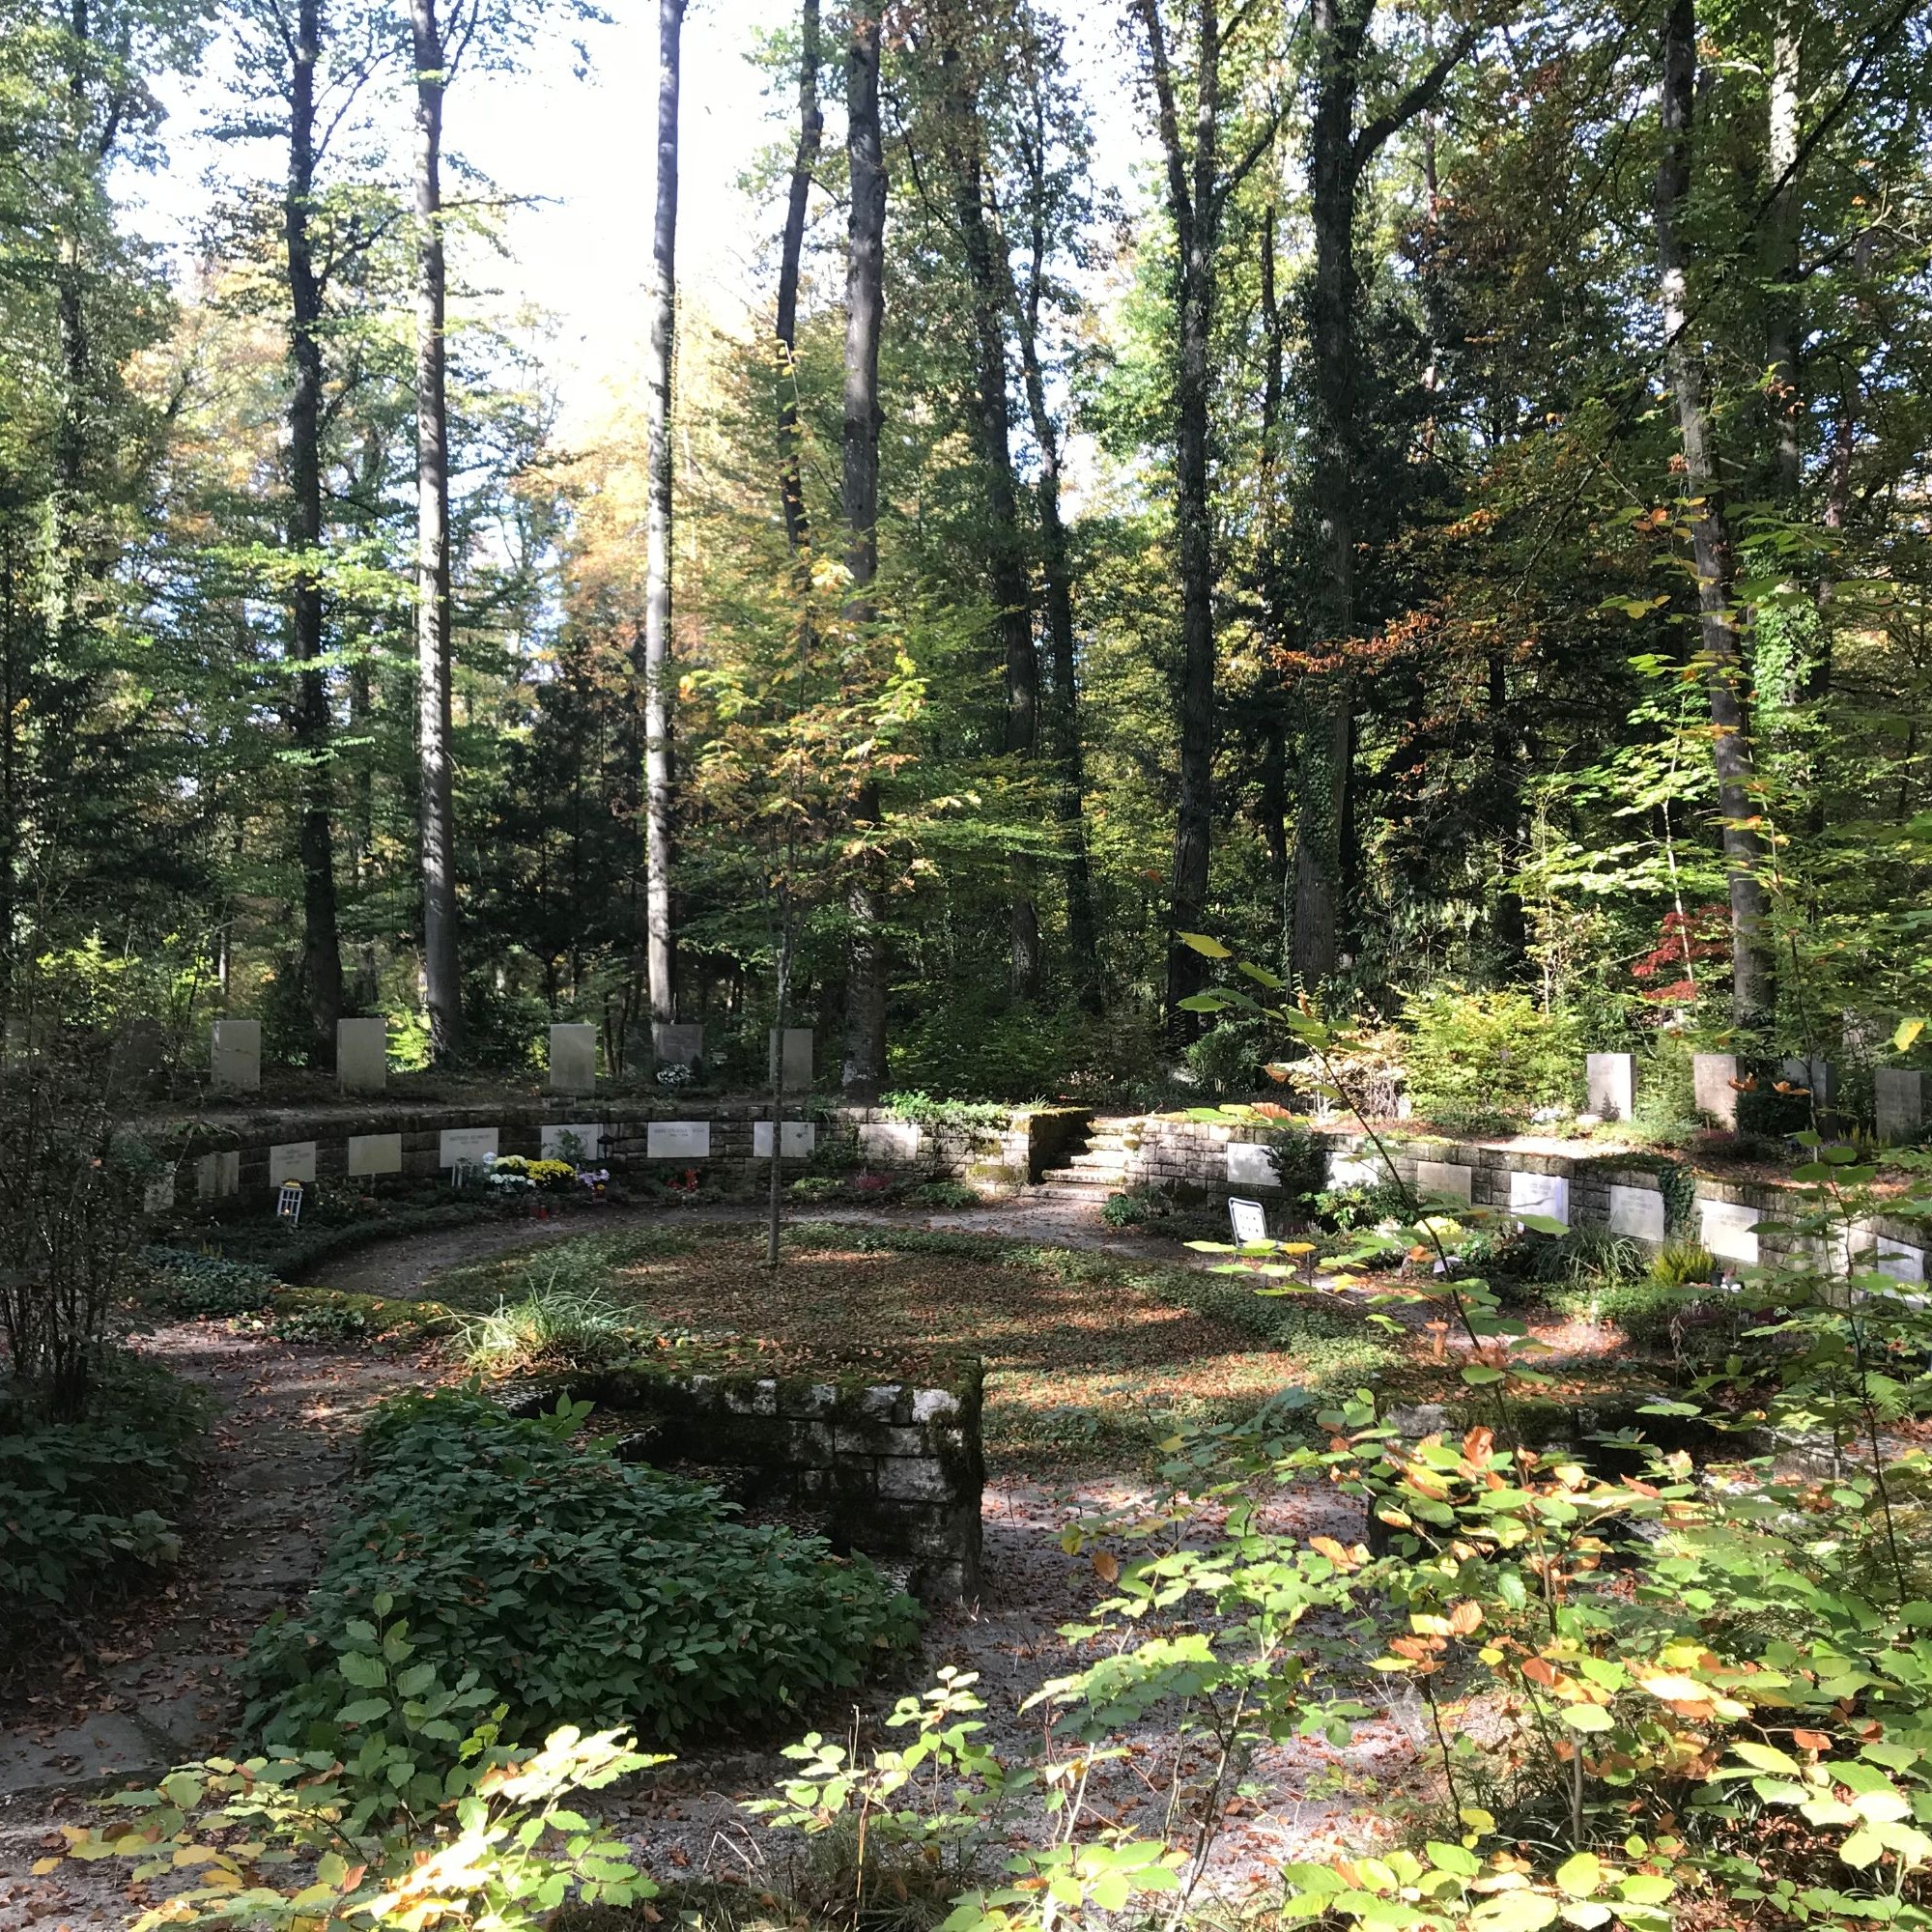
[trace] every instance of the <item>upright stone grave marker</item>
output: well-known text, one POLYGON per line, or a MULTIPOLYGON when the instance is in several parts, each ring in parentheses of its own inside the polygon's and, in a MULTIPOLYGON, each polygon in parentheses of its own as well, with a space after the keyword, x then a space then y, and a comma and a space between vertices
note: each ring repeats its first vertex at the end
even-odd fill
MULTIPOLYGON (((788 1159, 809 1157, 815 1150, 816 1126, 814 1122, 785 1121, 782 1124, 781 1147, 782 1157, 788 1159)), ((753 1158, 770 1158, 772 1151, 772 1123, 767 1120, 753 1122, 753 1158)))
POLYGON ((1881 1067, 1874 1071, 1874 1094, 1877 1130, 1880 1141, 1894 1145, 1915 1142, 1920 1137, 1925 1124, 1924 1073, 1916 1069, 1881 1067))
POLYGON ((1627 1053, 1592 1053, 1587 1056, 1587 1110, 1605 1121, 1628 1121, 1633 1117, 1634 1094, 1634 1057, 1627 1053))
POLYGON ((211 1032, 211 1084, 217 1090, 231 1092, 259 1091, 261 1084, 261 1025, 257 1020, 224 1019, 213 1022, 211 1032))
POLYGON ((386 1079, 386 1020, 379 1016, 342 1019, 337 1022, 337 1066, 339 1087, 346 1092, 383 1092, 386 1079))
MULTIPOLYGON (((782 1035, 782 1085, 787 1092, 805 1092, 811 1088, 813 1077, 813 1034, 810 1028, 785 1028, 782 1035)), ((773 1028, 769 1035, 770 1072, 776 1074, 779 1070, 781 1048, 780 1030, 773 1028)))
POLYGON ((549 1090, 556 1093, 584 1094, 594 1092, 596 1073, 596 1028, 589 1023, 559 1023, 551 1025, 549 1033, 549 1090))
POLYGON ((703 1027, 696 1023, 654 1022, 652 1030, 654 1058, 659 1066, 683 1066, 696 1069, 703 1058, 703 1027))
POLYGON ((1814 1102, 1821 1108, 1830 1104, 1835 1099, 1835 1081, 1832 1065, 1822 1055, 1805 1058, 1786 1058, 1779 1064, 1782 1080, 1792 1085, 1808 1089, 1814 1102))
POLYGON ((1759 1262, 1759 1236, 1755 1232, 1760 1210, 1746 1205, 1700 1198, 1699 1207, 1702 1244, 1715 1257, 1753 1265, 1759 1262))
POLYGON ((1722 1127, 1736 1128, 1739 1094, 1731 1083, 1740 1075, 1736 1055, 1699 1053, 1692 1056, 1693 1087, 1693 1104, 1698 1113, 1709 1116, 1722 1127))

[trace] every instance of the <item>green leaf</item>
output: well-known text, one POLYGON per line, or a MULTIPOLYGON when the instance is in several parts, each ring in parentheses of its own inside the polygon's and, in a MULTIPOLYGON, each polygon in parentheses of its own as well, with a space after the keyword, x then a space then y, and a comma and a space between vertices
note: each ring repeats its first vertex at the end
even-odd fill
POLYGON ((1437 1868, 1463 1877, 1474 1877, 1481 1869, 1479 1861, 1471 1851, 1463 1846, 1439 1841, 1429 1841, 1425 1848, 1432 1861, 1437 1868))
POLYGON ((1861 1869, 1874 1863, 1882 1854, 1883 1844, 1877 1833, 1868 1829, 1861 1829, 1848 1835, 1839 1848, 1839 1858, 1847 1864, 1861 1869))
POLYGON ((384 1686, 387 1681, 388 1672, 383 1662, 378 1658, 355 1652, 346 1652, 338 1655, 336 1662, 338 1671, 347 1682, 364 1689, 374 1689, 384 1686))
POLYGON ((1614 1719, 1608 1709, 1593 1704, 1568 1705, 1562 1712, 1562 1721, 1571 1728, 1589 1733, 1598 1733, 1614 1728, 1614 1719))
POLYGON ((1475 1387, 1498 1383, 1506 1378, 1503 1371, 1485 1365, 1469 1365, 1461 1370, 1461 1380, 1475 1387))
POLYGON ((1603 1878, 1602 1861, 1593 1853, 1584 1851, 1577 1853, 1559 1866, 1554 1875, 1557 1886, 1573 1898, 1587 1898, 1600 1888, 1603 1878))
POLYGON ((1208 958, 1221 959, 1233 956, 1231 949, 1218 940, 1208 935, 1178 931, 1176 935, 1186 947, 1208 958))
POLYGON ((1781 1774, 1793 1777, 1802 1776, 1802 1766, 1781 1749, 1753 1741, 1744 1740, 1735 1743, 1733 1747, 1737 1755, 1755 1769, 1781 1774))
POLYGON ((372 1722, 386 1716, 391 1708, 390 1700, 383 1697, 373 1697, 356 1701, 341 1708, 336 1714, 337 1721, 346 1724, 360 1724, 372 1722))
POLYGON ((1904 1052, 1909 1050, 1925 1029, 1927 1022, 1924 1018, 1909 1018, 1901 1021, 1893 1036, 1892 1045, 1897 1052, 1904 1052))
POLYGON ((1527 1230, 1548 1236, 1560 1237, 1568 1233, 1568 1224, 1551 1216, 1530 1212, 1514 1212, 1512 1217, 1527 1230))

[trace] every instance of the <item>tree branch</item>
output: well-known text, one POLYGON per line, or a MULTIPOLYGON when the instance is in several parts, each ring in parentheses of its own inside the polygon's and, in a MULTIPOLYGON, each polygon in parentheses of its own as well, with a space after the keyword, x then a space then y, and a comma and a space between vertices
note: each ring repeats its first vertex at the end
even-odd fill
POLYGON ((1391 108, 1363 125, 1350 145, 1350 170, 1357 176, 1387 141, 1412 119, 1433 104, 1453 70, 1468 55, 1478 36, 1479 28, 1467 27, 1424 74, 1391 108))

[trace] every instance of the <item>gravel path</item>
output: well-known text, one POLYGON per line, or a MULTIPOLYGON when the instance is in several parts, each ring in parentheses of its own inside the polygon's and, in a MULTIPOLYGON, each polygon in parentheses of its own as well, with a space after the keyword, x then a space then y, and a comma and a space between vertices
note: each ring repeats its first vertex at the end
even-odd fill
MULTIPOLYGON (((31 1862, 59 1846, 58 1826, 87 1815, 86 1794, 137 1781, 225 1740, 239 1712, 232 1668, 267 1614, 298 1603, 317 1569, 361 1417, 395 1389, 447 1379, 454 1370, 432 1352, 288 1345, 195 1322, 158 1330, 139 1346, 211 1390, 223 1406, 172 1581, 96 1633, 95 1648, 0 1718, 0 1927, 43 1922, 52 1932, 111 1932, 129 1923, 141 1904, 112 1861, 32 1877, 31 1862)), ((1017 1760, 1037 1746, 1040 1715, 1020 1710, 1037 1686, 1093 1659, 1058 1631, 1104 1594, 1089 1557, 1066 1554, 1061 1536, 1072 1520, 1157 1504, 1118 1480, 1064 1487, 1013 1478, 985 1492, 985 1593, 978 1605, 936 1614, 898 1689, 922 1689, 944 1663, 978 1673, 991 1744, 1017 1760)), ((1346 1793, 1372 1776, 1380 1789, 1412 1772, 1418 1734, 1398 1711, 1342 1753, 1301 1744, 1266 1751, 1252 1770, 1248 1798, 1232 1797, 1209 1880, 1231 1889, 1361 1831, 1346 1793)), ((616 1806, 606 1805, 659 1874, 770 1881, 795 1854, 795 1845, 744 1818, 735 1800, 769 1793, 785 1761, 762 1749, 691 1758, 616 1806)), ((582 1215, 558 1223, 498 1223, 406 1237, 317 1270, 327 1286, 388 1295, 417 1293, 440 1270, 587 1231, 582 1215)), ((1177 1796, 1193 1803, 1207 1787, 1206 1758, 1154 1720, 1128 1736, 1129 1753, 1095 1776, 1089 1800, 1109 1819, 1157 1833, 1177 1796)), ((1179 1259, 1170 1248, 1115 1235, 1067 1203, 1022 1203, 925 1216, 919 1225, 1179 1259)), ((1355 1537, 1359 1523, 1326 1490, 1288 1491, 1270 1506, 1275 1527, 1355 1537)), ((853 1709, 816 1718, 828 1732, 856 1725, 868 1741, 891 1746, 901 1734, 878 1731, 897 1690, 877 1686, 853 1709)), ((1013 1822, 1019 1838, 1039 1839, 1046 1824, 1037 1804, 1013 1822)), ((689 1209, 694 1220, 759 1219, 757 1210, 689 1209)), ((858 1210, 836 1218, 906 1226, 908 1216, 858 1210)))

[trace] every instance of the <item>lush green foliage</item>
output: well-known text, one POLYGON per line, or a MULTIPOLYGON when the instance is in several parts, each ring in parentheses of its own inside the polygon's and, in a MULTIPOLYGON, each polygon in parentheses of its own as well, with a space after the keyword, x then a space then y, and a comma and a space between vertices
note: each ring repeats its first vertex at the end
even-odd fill
POLYGON ((135 1575, 166 1567, 179 1551, 174 1519, 193 1473, 193 1442, 207 1423, 208 1404, 198 1393, 156 1366, 119 1352, 106 1357, 97 1375, 87 1414, 75 1422, 48 1422, 36 1392, 12 1379, 0 1382, 0 1616, 14 1630, 34 1628, 53 1613, 71 1617, 100 1592, 135 1575))
POLYGON ((534 1752, 501 1746, 495 1715, 479 1718, 473 1671, 453 1690, 439 1682, 434 1666, 412 1663, 414 1649, 401 1626, 360 1625, 348 1634, 385 1698, 359 1696, 338 1716, 338 1728, 357 1744, 345 1762, 321 1754, 209 1759, 174 1770, 156 1788, 119 1793, 109 1803, 127 1814, 125 1824, 65 1829, 71 1858, 128 1860, 134 1881, 174 1887, 166 1899, 132 1921, 137 1932, 159 1925, 222 1922, 302 1931, 316 1926, 473 1927, 478 1932, 535 1932, 566 1903, 625 1908, 656 1890, 620 1843, 564 1801, 663 1761, 639 1752, 622 1736, 560 1727, 534 1752), (369 1712, 375 1702, 387 1706, 379 1723, 369 1712))
POLYGON ((176 1248, 149 1247, 141 1257, 155 1281, 155 1299, 167 1313, 187 1317, 231 1317, 257 1313, 269 1306, 277 1283, 275 1276, 254 1264, 222 1256, 176 1248))
POLYGON ((915 1607, 863 1560, 835 1561, 820 1541, 780 1527, 743 1523, 712 1490, 569 1441, 582 1410, 526 1422, 474 1393, 448 1392, 395 1401, 368 1425, 350 1512, 300 1619, 266 1630, 251 1652, 251 1723, 272 1742, 338 1751, 352 1747, 337 1714, 355 1705, 347 1686, 376 1691, 375 1665, 353 1635, 380 1596, 409 1632, 426 1670, 473 1675, 487 1700, 507 1706, 506 1737, 534 1740, 555 1723, 627 1723, 665 1740, 720 1722, 761 1722, 821 1690, 851 1685, 913 1632, 915 1607))
POLYGON ((1546 1013, 1528 994, 1509 990, 1475 992, 1444 985, 1412 997, 1403 1009, 1408 1036, 1406 1049, 1411 1094, 1417 1114, 1441 1124, 1520 1123, 1536 1109, 1573 1104, 1578 1096, 1582 1061, 1581 1037, 1576 1026, 1560 1014, 1546 1013))

